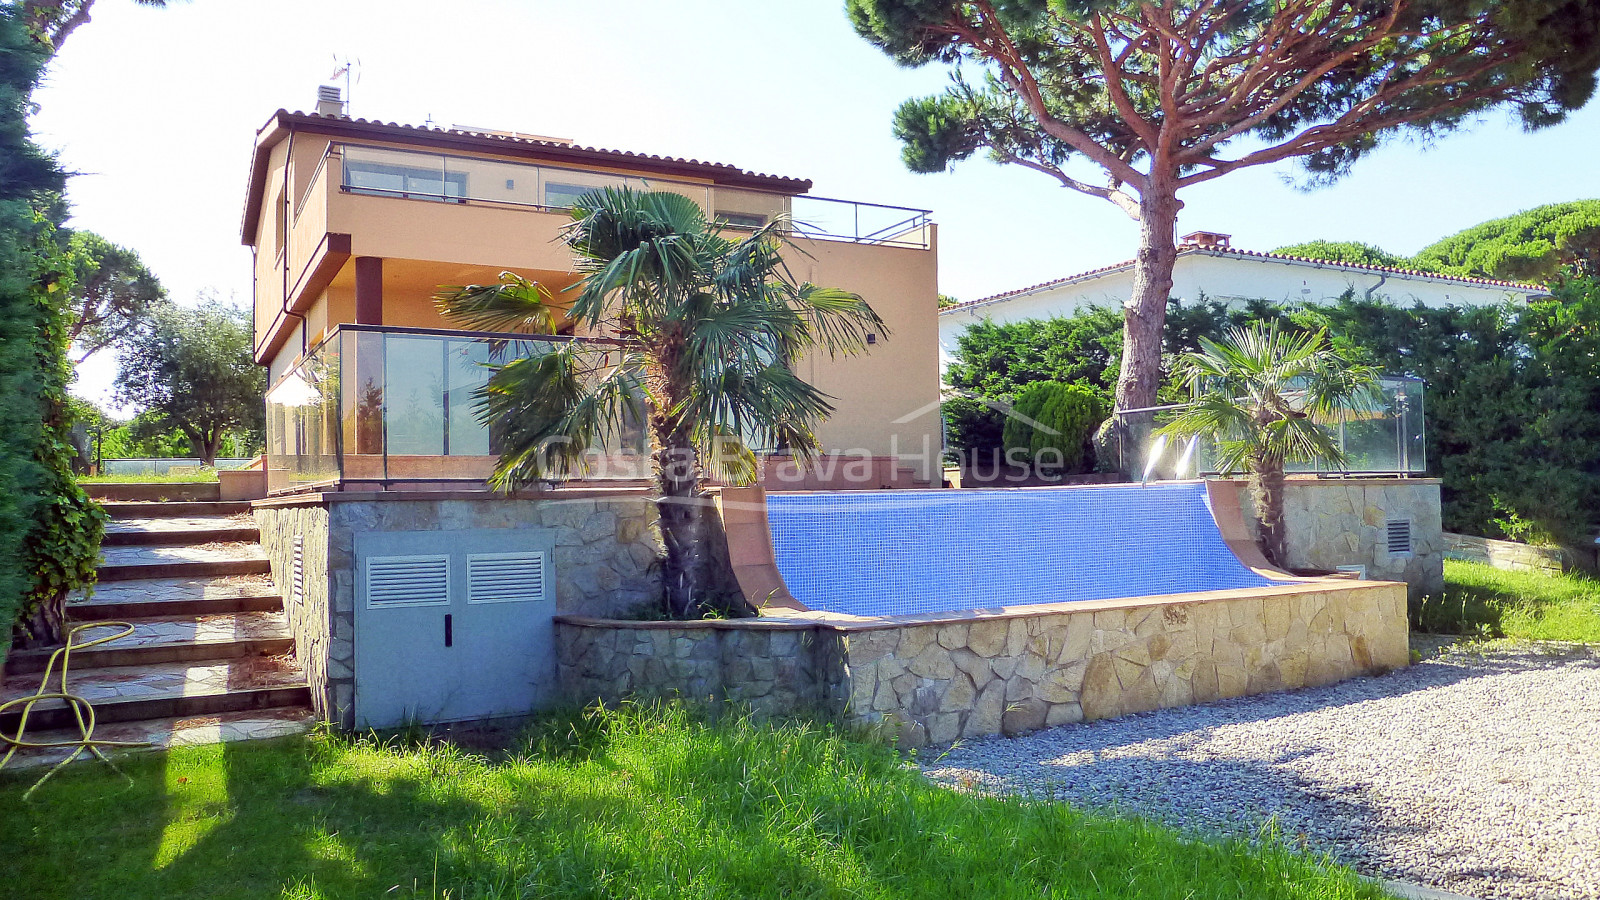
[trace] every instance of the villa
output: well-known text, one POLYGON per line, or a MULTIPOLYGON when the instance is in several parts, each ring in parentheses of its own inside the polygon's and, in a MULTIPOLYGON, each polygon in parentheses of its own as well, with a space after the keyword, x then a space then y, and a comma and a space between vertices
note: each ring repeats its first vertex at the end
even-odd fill
MULTIPOLYGON (((460 487, 483 482, 495 460, 491 434, 473 418, 473 391, 486 376, 487 343, 441 317, 431 299, 441 286, 492 283, 505 271, 535 280, 560 297, 578 278, 559 235, 574 199, 604 185, 673 191, 690 196, 731 229, 760 227, 780 215, 793 217, 786 257, 796 279, 858 292, 883 316, 888 333, 869 336, 870 352, 853 358, 808 357, 799 374, 834 398, 835 412, 818 430, 827 451, 873 460, 872 487, 938 484, 939 417, 914 412, 937 407, 937 230, 927 211, 811 197, 808 180, 755 173, 724 164, 584 147, 570 140, 488 130, 405 126, 347 117, 336 89, 325 89, 317 113, 276 112, 258 133, 249 175, 241 239, 254 253, 255 358, 269 370, 267 455, 269 491, 460 487)), ((638 476, 638 467, 614 466, 596 478, 638 476)), ((606 338, 574 333, 569 323, 556 340, 606 338)), ((517 352, 539 352, 539 341, 515 344, 517 352)))
MULTIPOLYGON (((1183 237, 1174 267, 1171 296, 1190 303, 1205 299, 1234 303, 1260 299, 1286 304, 1330 302, 1352 291, 1356 297, 1383 298, 1402 306, 1495 305, 1509 301, 1524 301, 1548 294, 1544 286, 1480 278, 1454 277, 1407 269, 1339 263, 1231 247, 1231 235, 1212 232, 1195 232, 1183 237)), ((960 335, 976 321, 1002 323, 1067 316, 1087 307, 1120 307, 1132 293, 1135 262, 1126 261, 941 309, 939 317, 941 368, 951 363, 960 335)))

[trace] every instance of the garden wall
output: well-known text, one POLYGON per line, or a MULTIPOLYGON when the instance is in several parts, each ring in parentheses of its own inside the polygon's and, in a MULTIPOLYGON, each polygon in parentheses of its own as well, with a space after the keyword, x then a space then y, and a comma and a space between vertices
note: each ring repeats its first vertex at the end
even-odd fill
MULTIPOLYGON (((1285 513, 1290 569, 1334 571, 1340 566, 1365 565, 1367 579, 1406 582, 1413 597, 1438 593, 1443 587, 1443 561, 1447 544, 1442 532, 1439 479, 1290 478, 1285 485, 1285 513), (1404 522, 1410 531, 1410 551, 1390 552, 1388 523, 1404 522)), ((1259 537, 1253 503, 1246 482, 1237 480, 1239 500, 1252 541, 1259 537)))
POLYGON ((555 573, 556 607, 559 612, 592 615, 618 615, 659 600, 661 589, 656 562, 662 552, 654 508, 642 492, 617 490, 564 490, 556 492, 513 496, 483 491, 439 492, 354 492, 295 495, 256 502, 254 513, 296 643, 296 652, 306 671, 315 710, 320 718, 347 727, 353 726, 354 674, 355 535, 359 532, 451 531, 485 529, 544 528, 556 533, 551 560, 555 573), (301 539, 300 578, 296 578, 295 538, 301 539))
POLYGON ((851 723, 894 725, 902 746, 917 746, 997 733, 1013 734, 1049 726, 1325 683, 1408 665, 1405 589, 1400 584, 1320 581, 1241 591, 1043 605, 956 615, 892 617, 870 620, 807 612, 776 618, 694 623, 633 623, 564 616, 556 621, 562 691, 574 702, 674 695, 749 703, 763 713, 779 715, 821 709, 851 723))
POLYGON ((1492 539, 1446 532, 1444 536, 1447 547, 1445 557, 1483 563, 1502 570, 1539 572, 1547 574, 1559 574, 1576 568, 1593 571, 1595 567, 1593 555, 1574 552, 1566 548, 1535 546, 1518 542, 1492 539))

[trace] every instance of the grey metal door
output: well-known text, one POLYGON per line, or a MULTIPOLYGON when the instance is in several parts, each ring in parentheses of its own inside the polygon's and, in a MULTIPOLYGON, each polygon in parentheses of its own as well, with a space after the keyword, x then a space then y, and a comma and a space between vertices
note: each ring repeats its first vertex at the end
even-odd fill
POLYGON ((554 578, 551 568, 552 535, 543 529, 500 529, 490 530, 364 533, 356 539, 355 710, 357 727, 389 728, 411 723, 439 723, 527 713, 554 702, 556 690, 553 638, 554 578))

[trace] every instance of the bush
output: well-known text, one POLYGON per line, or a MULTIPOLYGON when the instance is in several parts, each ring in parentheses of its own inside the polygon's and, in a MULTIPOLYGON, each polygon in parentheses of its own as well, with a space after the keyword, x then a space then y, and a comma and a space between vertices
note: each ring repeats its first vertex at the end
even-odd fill
POLYGON ((944 401, 940 406, 945 428, 947 449, 955 452, 964 460, 992 458, 1003 446, 1004 416, 997 408, 981 400, 967 397, 954 397, 944 401))
POLYGON ((1013 405, 1013 414, 1005 419, 1003 439, 1007 451, 1019 450, 1037 465, 1055 468, 1058 459, 1060 468, 1067 473, 1083 472, 1092 462, 1091 438, 1106 415, 1104 404, 1093 391, 1080 385, 1036 381, 1022 390, 1013 405))

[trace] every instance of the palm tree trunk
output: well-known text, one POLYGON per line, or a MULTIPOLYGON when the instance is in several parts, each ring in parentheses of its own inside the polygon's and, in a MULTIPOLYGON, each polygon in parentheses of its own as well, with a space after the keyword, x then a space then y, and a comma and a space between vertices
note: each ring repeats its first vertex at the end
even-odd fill
POLYGON ((688 424, 671 413, 688 391, 666 374, 675 371, 675 359, 662 358, 655 379, 660 388, 659 401, 651 410, 650 419, 654 448, 654 473, 660 494, 657 500, 658 515, 665 552, 663 571, 666 611, 671 618, 688 619, 694 612, 704 583, 705 564, 704 560, 703 517, 705 499, 700 490, 701 466, 688 424))
POLYGON ((1288 568, 1288 554, 1284 502, 1285 476, 1282 459, 1258 456, 1252 459, 1250 482, 1260 533, 1262 548, 1269 561, 1281 568, 1288 568))

